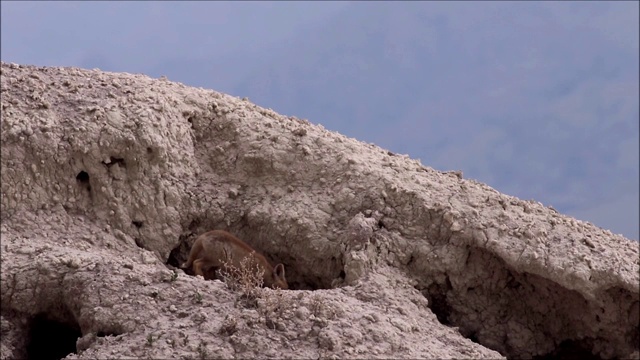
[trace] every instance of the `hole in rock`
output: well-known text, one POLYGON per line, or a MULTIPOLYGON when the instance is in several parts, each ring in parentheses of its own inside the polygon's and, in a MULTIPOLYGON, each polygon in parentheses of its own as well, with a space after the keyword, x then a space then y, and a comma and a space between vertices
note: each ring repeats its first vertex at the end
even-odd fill
POLYGON ((573 360, 596 360, 601 359, 601 357, 594 355, 591 350, 592 346, 588 344, 588 340, 579 341, 571 340, 565 340, 558 345, 553 351, 547 354, 532 357, 535 360, 550 360, 554 359, 573 360))
POLYGON ((72 353, 76 353, 76 341, 82 336, 78 323, 71 324, 65 323, 50 319, 46 314, 38 314, 29 321, 29 325, 27 344, 27 359, 31 359, 46 360, 53 359, 57 360, 63 358, 72 353))
MULTIPOLYGON (((191 249, 191 245, 195 239, 194 224, 199 223, 199 221, 195 220, 190 223, 189 228, 190 231, 179 236, 179 244, 171 251, 168 259, 166 264, 179 269, 181 264, 187 261, 191 249)), ((193 275, 189 269, 185 270, 185 272, 190 275, 193 275)))
POLYGON ((122 158, 110 157, 110 162, 108 163, 104 161, 101 163, 109 168, 113 166, 114 165, 118 164, 118 166, 120 166, 124 168, 126 168, 126 163, 124 159, 122 158))
POLYGON ((77 175, 76 178, 78 185, 85 188, 87 191, 91 191, 90 179, 88 173, 84 171, 80 171, 77 175))
POLYGON ((134 240, 137 246, 143 249, 146 249, 144 245, 144 244, 140 238, 135 237, 134 240))
POLYGON ((141 221, 132 221, 132 223, 135 227, 139 229, 140 228, 143 226, 143 222, 141 221))
MULTIPOLYGON (((198 228, 200 228, 202 221, 201 219, 193 219, 189 224, 188 228, 192 235, 198 228)), ((184 240, 184 238, 181 238, 181 240, 184 240)))
POLYGON ((339 274, 339 277, 344 280, 346 278, 346 274, 344 270, 341 270, 339 274))
POLYGON ((81 183, 88 183, 89 181, 89 175, 88 173, 84 171, 81 171, 77 174, 76 179, 81 183))
POLYGON ((443 284, 431 284, 428 289, 418 290, 428 299, 428 306, 436 316, 439 322, 450 327, 452 325, 449 318, 451 312, 451 308, 447 301, 447 294, 451 289, 451 284, 448 276, 446 278, 446 282, 443 284))
POLYGON ((186 119, 189 124, 191 124, 192 129, 193 127, 194 116, 189 114, 190 113, 183 113, 183 115, 186 119))
POLYGON ((119 331, 98 331, 96 334, 97 337, 117 336, 118 336, 124 333, 125 332, 119 331))

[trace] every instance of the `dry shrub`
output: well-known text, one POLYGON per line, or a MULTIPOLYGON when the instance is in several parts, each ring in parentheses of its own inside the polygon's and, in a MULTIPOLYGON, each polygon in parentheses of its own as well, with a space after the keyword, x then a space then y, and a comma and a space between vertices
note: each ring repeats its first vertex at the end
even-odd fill
MULTIPOLYGON (((283 290, 279 289, 262 289, 263 281, 264 269, 259 266, 253 255, 249 255, 241 260, 239 268, 226 262, 219 272, 220 276, 229 289, 240 294, 237 303, 244 307, 257 308, 260 313, 264 316, 266 326, 271 329, 277 329, 282 330, 284 326, 278 319, 282 318, 284 312, 286 308, 285 300, 283 290)), ((231 321, 228 327, 226 325, 222 331, 229 333, 235 332, 235 325, 231 321)))
POLYGON ((252 254, 243 258, 240 262, 239 268, 225 261, 223 268, 220 271, 220 276, 230 290, 240 293, 240 299, 246 307, 257 307, 257 299, 261 297, 262 290, 264 271, 259 265, 252 254))
POLYGON ((313 315, 317 318, 330 320, 334 319, 338 316, 340 311, 326 301, 324 297, 317 293, 312 295, 309 304, 309 308, 313 315))
POLYGON ((221 335, 227 335, 229 336, 234 334, 238 329, 238 323, 236 318, 229 315, 227 315, 224 320, 220 328, 218 333, 221 335))
POLYGON ((283 290, 279 289, 275 289, 271 290, 263 291, 262 301, 259 305, 258 310, 265 318, 265 323, 268 328, 273 329, 284 330, 284 325, 276 320, 283 318, 285 310, 289 307, 284 296, 283 290))

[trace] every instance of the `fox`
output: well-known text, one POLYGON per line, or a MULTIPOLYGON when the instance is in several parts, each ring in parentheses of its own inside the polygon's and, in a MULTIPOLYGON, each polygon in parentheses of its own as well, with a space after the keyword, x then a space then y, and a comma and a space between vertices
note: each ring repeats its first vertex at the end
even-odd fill
POLYGON ((285 269, 282 263, 272 266, 269 261, 250 246, 235 236, 228 232, 223 230, 211 230, 197 237, 190 251, 188 260, 181 265, 181 269, 188 269, 193 268, 194 275, 199 275, 206 279, 211 278, 211 269, 218 269, 223 271, 232 266, 238 269, 241 267, 241 262, 244 258, 253 257, 253 261, 261 271, 263 269, 263 285, 272 288, 279 288, 285 290, 289 288, 285 275, 285 269))

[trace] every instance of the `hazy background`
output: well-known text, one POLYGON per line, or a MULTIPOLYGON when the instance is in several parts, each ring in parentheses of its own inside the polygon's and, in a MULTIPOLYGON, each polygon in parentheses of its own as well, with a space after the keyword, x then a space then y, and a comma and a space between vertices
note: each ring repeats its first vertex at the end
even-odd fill
POLYGON ((639 2, 620 2, 256 2, 1 2, 1 59, 6 62, 53 66, 74 66, 122 72, 141 73, 232 94, 287 115, 293 115, 387 149, 421 159, 423 164, 442 170, 463 170, 465 178, 474 178, 508 194, 554 206, 558 210, 634 239, 639 239, 639 2))

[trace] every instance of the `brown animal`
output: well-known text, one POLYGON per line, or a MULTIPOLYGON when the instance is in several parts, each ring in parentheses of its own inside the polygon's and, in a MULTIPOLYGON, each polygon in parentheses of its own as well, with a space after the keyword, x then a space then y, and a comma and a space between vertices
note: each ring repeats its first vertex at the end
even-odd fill
POLYGON ((288 284, 285 277, 285 272, 284 265, 280 263, 273 267, 265 257, 258 253, 247 244, 233 235, 223 230, 212 230, 201 235, 196 239, 191 249, 188 261, 182 264, 180 268, 187 269, 193 267, 194 274, 209 278, 204 274, 210 275, 212 269, 217 270, 228 270, 229 267, 241 268, 241 264, 242 260, 248 257, 252 257, 254 262, 260 270, 263 270, 263 285, 274 288, 288 289, 288 284))

